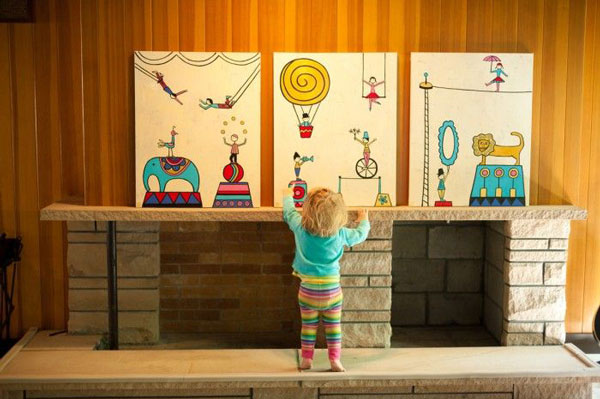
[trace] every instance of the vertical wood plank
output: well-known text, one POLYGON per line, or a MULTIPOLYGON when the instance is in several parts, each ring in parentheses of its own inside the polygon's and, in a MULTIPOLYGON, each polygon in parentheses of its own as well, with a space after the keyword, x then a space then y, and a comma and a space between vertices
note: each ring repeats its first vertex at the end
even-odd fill
POLYGON ((467 44, 466 48, 468 52, 488 52, 492 50, 493 1, 495 0, 468 0, 467 5, 467 44))
POLYGON ((286 8, 288 3, 280 0, 266 2, 262 1, 258 3, 258 45, 262 54, 261 63, 261 172, 261 206, 273 206, 273 90, 278 88, 273 88, 273 52, 282 51, 286 45, 286 38, 280 33, 285 32, 286 8))
POLYGON ((58 111, 60 115, 62 170, 61 169, 64 199, 74 202, 83 203, 85 194, 85 174, 82 85, 81 20, 80 15, 81 9, 79 0, 70 0, 52 4, 56 14, 58 42, 58 52, 55 56, 58 61, 58 68, 56 81, 60 82, 60 105, 58 111))
POLYGON ((206 30, 205 42, 206 50, 211 51, 231 51, 232 47, 232 32, 230 27, 231 21, 231 0, 223 0, 221 1, 209 1, 205 3, 205 12, 208 18, 205 18, 205 32, 206 30))
MULTIPOLYGON (((152 0, 152 30, 153 50, 158 51, 175 51, 179 49, 179 19, 178 2, 174 0, 152 0)), ((211 3, 222 3, 220 2, 212 1, 211 3)))
POLYGON ((589 1, 587 13, 591 18, 589 30, 586 26, 586 56, 591 58, 590 69, 590 76, 594 78, 585 82, 584 91, 584 130, 587 137, 589 133, 590 163, 589 177, 587 182, 588 192, 588 211, 584 289, 583 322, 582 328, 585 333, 590 331, 595 313, 600 303, 600 259, 598 255, 600 248, 600 206, 597 199, 597 193, 600 182, 600 133, 600 86, 598 75, 600 71, 600 29, 600 6, 597 2, 589 1), (588 35, 592 43, 588 48, 588 35))
POLYGON ((14 107, 15 146, 16 186, 15 194, 18 213, 17 222, 17 234, 22 237, 24 246, 17 276, 20 287, 19 297, 22 331, 28 328, 41 325, 42 321, 42 311, 40 269, 39 222, 38 214, 39 206, 37 151, 35 120, 35 69, 33 60, 35 59, 34 44, 34 34, 32 24, 13 24, 11 28, 12 40, 11 45, 13 101, 14 107))
MULTIPOLYGON (((35 107, 46 112, 35 112, 35 124, 38 153, 37 161, 39 188, 39 207, 46 206, 61 199, 62 184, 61 157, 61 131, 60 127, 58 65, 58 38, 54 0, 35 3, 36 22, 33 26, 34 30, 35 68, 35 107)), ((41 303, 42 328, 61 328, 66 321, 65 306, 65 275, 64 271, 62 222, 42 222, 38 220, 40 237, 39 244, 40 256, 37 260, 40 268, 41 287, 41 295, 44 299, 41 303)))
POLYGON ((205 47, 205 25, 206 21, 205 16, 205 0, 179 0, 179 47, 181 51, 203 51, 205 47))
POLYGON ((530 204, 538 204, 539 160, 540 154, 539 147, 539 143, 541 135, 540 130, 541 108, 542 67, 543 63, 543 48, 544 32, 543 28, 544 4, 544 0, 537 0, 533 1, 520 1, 518 5, 517 48, 517 52, 528 52, 534 54, 533 89, 532 119, 531 156, 530 179, 530 204))
MULTIPOLYGON (((13 83, 12 58, 11 46, 12 40, 12 33, 8 24, 0 24, 0 73, 7 78, 5 90, 0 94, 0 108, 5 111, 0 113, 0 138, 4 144, 0 148, 0 167, 3 172, 0 176, 0 186, 4 189, 0 190, 0 232, 4 232, 10 237, 17 237, 17 220, 18 216, 16 192, 15 149, 15 136, 13 95, 14 91, 13 83)), ((10 332, 10 337, 17 337, 21 330, 21 321, 19 297, 20 293, 20 284, 17 280, 13 302, 17 309, 13 314, 10 332)), ((15 268, 11 266, 8 277, 12 279, 15 268)))
POLYGON ((542 84, 540 88, 541 94, 541 109, 540 132, 547 132, 539 142, 540 153, 538 179, 539 177, 538 199, 539 203, 548 204, 557 204, 562 203, 563 166, 565 119, 565 104, 567 73, 569 4, 567 0, 559 0, 545 3, 544 16, 544 36, 542 62, 542 84))
MULTIPOLYGON (((586 42, 585 31, 587 23, 581 23, 586 21, 586 2, 571 2, 569 15, 568 71, 567 82, 564 163, 564 178, 563 197, 565 201, 582 206, 587 207, 587 186, 580 190, 583 179, 587 184, 590 156, 589 135, 584 132, 582 121, 583 117, 583 107, 584 87, 594 78, 589 72, 589 68, 584 69, 584 47, 586 42)), ((586 238, 587 222, 573 222, 571 228, 571 244, 569 250, 569 266, 567 270, 567 281, 566 292, 568 305, 567 309, 566 326, 570 332, 582 331, 583 299, 585 270, 586 238)))
POLYGON ((440 23, 440 50, 446 52, 462 52, 466 51, 467 27, 467 0, 450 0, 441 2, 440 23))

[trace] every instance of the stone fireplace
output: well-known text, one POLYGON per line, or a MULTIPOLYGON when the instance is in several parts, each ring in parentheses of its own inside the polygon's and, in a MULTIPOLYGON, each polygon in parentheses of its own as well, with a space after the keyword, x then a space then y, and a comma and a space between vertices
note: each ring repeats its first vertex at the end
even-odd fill
MULTIPOLYGON (((565 287, 566 265, 570 218, 581 218, 585 212, 571 207, 564 211, 542 211, 510 210, 506 221, 483 221, 454 214, 436 214, 432 211, 412 208, 372 212, 372 230, 367 242, 347 250, 342 260, 342 284, 344 292, 343 335, 345 347, 389 347, 393 327, 482 325, 503 345, 544 345, 564 343, 565 287), (512 212, 519 212, 529 218, 515 219, 512 212)), ((151 344, 166 336, 177 334, 201 334, 215 339, 228 336, 260 337, 255 345, 265 347, 296 347, 300 325, 296 301, 297 281, 290 274, 294 240, 277 211, 270 211, 267 218, 250 216, 248 221, 172 221, 158 213, 157 222, 117 222, 119 305, 119 329, 121 343, 151 344)), ((69 332, 80 334, 102 333, 107 331, 107 315, 105 222, 68 222, 69 332)), ((457 208, 451 212, 484 214, 498 210, 457 208)))

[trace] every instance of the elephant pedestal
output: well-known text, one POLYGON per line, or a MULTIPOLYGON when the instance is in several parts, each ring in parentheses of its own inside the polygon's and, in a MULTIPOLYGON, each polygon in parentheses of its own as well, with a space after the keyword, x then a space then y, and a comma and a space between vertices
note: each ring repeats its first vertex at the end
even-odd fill
POLYGON ((143 206, 144 207, 202 207, 202 200, 199 192, 159 192, 147 191, 144 197, 143 206))

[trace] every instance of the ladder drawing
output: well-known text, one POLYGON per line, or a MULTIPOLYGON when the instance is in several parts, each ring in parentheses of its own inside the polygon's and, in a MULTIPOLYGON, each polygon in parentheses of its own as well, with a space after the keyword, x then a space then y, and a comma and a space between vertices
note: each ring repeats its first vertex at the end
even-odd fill
POLYGON ((433 85, 427 81, 428 73, 424 72, 425 81, 420 83, 419 87, 424 90, 424 154, 423 177, 422 199, 421 206, 429 206, 429 96, 428 94, 433 85))

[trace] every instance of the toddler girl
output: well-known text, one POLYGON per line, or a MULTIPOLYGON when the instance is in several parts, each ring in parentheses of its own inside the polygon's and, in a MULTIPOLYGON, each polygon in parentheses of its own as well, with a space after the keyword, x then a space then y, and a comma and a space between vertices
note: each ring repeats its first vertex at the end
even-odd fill
POLYGON ((340 322, 343 298, 340 282, 339 259, 343 256, 344 246, 353 246, 366 240, 370 227, 366 210, 359 211, 359 226, 354 229, 344 227, 347 222, 347 211, 341 194, 336 193, 326 188, 315 188, 310 190, 303 206, 302 216, 295 210, 291 189, 286 191, 283 200, 283 218, 294 233, 296 248, 293 264, 294 274, 300 278, 301 282, 298 296, 302 320, 301 342, 302 350, 301 369, 311 369, 316 337, 319 320, 323 320, 332 371, 345 371, 340 361, 341 349, 341 331, 340 322))

